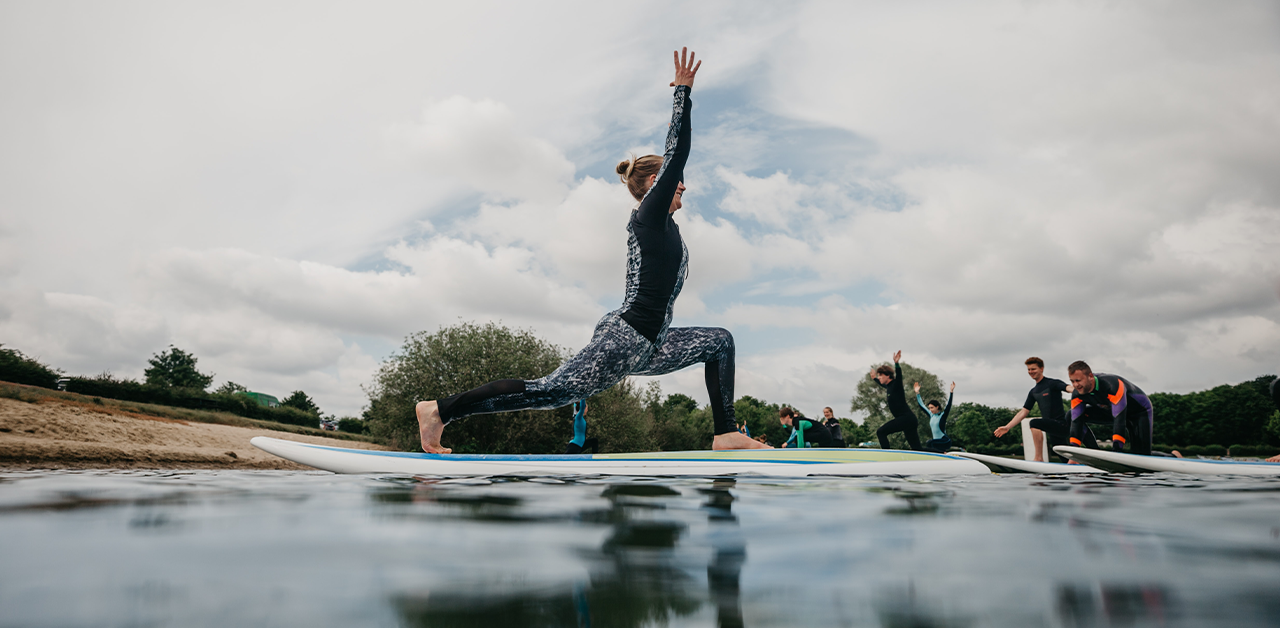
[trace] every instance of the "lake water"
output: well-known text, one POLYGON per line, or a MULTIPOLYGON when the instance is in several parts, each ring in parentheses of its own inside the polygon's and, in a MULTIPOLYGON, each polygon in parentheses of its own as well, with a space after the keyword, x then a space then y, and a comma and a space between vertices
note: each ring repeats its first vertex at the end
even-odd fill
POLYGON ((0 472, 0 626, 569 626, 882 626, 886 627, 999 626, 1280 626, 1280 479, 1155 476, 765 479, 498 478, 476 481, 333 475, 324 472, 0 472))

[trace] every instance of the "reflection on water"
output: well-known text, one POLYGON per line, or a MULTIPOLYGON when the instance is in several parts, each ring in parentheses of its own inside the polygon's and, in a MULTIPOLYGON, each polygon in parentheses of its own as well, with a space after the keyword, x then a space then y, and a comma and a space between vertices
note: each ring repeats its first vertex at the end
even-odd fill
POLYGON ((1280 626, 1280 480, 1160 476, 799 479, 495 478, 464 480, 274 472, 71 472, 0 474, 0 626, 374 625, 379 626, 860 626, 909 627, 1046 626, 1280 626))

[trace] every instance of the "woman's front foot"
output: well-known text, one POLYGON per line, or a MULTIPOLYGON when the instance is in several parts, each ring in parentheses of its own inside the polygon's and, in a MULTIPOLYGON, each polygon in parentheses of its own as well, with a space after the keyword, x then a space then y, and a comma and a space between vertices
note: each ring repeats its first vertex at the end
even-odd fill
POLYGON ((755 440, 739 432, 734 431, 714 436, 713 443, 713 450, 767 449, 773 447, 755 440))

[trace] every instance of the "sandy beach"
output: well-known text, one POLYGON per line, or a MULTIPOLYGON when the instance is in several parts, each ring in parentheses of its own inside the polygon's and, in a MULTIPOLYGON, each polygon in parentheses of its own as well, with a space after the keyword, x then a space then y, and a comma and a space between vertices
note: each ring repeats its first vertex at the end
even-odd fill
POLYGON ((154 416, 142 412, 67 399, 47 398, 32 401, 0 397, 0 467, 9 469, 94 468, 305 469, 309 468, 270 455, 252 446, 249 441, 256 435, 352 448, 383 449, 373 443, 259 428, 201 422, 154 416))

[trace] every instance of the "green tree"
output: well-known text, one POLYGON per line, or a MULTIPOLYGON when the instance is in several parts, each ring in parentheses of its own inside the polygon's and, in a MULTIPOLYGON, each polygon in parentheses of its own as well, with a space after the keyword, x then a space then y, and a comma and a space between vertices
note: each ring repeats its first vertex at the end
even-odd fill
MULTIPOLYGON (((404 450, 419 450, 420 444, 414 408, 418 401, 444 398, 500 378, 535 379, 553 372, 567 356, 564 350, 542 340, 529 331, 512 329, 490 322, 483 325, 467 322, 441 328, 434 333, 420 332, 407 337, 403 346, 383 362, 367 390, 370 402, 363 415, 372 434, 404 450)), ((443 434, 443 443, 458 453, 561 453, 572 436, 572 406, 552 410, 533 410, 474 416, 450 424, 443 434)), ((588 433, 598 438, 604 451, 633 451, 650 449, 655 445, 653 419, 646 399, 641 397, 630 382, 624 382, 588 400, 588 433)))
POLYGON ((61 375, 61 370, 51 369, 37 360, 24 355, 18 350, 5 348, 0 344, 0 380, 21 384, 37 386, 54 389, 61 375))
POLYGON ((951 430, 963 447, 981 446, 998 444, 1002 446, 1020 445, 1022 441, 1022 428, 1011 430, 1004 438, 996 439, 993 432, 996 428, 1006 424, 1012 419, 1016 411, 1009 408, 997 408, 971 402, 962 402, 953 406, 953 416, 962 417, 969 415, 977 416, 973 422, 963 429, 958 424, 951 430))
POLYGON ((214 390, 214 394, 233 394, 245 392, 248 392, 248 388, 232 381, 228 381, 214 390))
POLYGON ((291 392, 291 394, 280 401, 280 405, 299 409, 312 414, 319 416, 321 413, 320 409, 313 399, 308 396, 304 391, 299 390, 291 392))
MULTIPOLYGON (((908 405, 917 417, 919 435, 922 443, 927 442, 931 437, 928 414, 916 404, 913 384, 919 382, 921 386, 921 395, 926 402, 937 399, 945 404, 946 397, 941 379, 926 370, 912 366, 905 362, 899 362, 903 372, 903 383, 908 405)), ((859 380, 855 394, 851 400, 851 412, 867 414, 862 425, 874 439, 875 430, 893 418, 887 409, 887 393, 869 373, 859 380)), ((904 449, 908 446, 905 438, 900 432, 890 436, 891 447, 904 449)), ((873 370, 884 363, 872 364, 869 370, 873 370)))
POLYGON ((649 383, 643 394, 643 401, 651 418, 652 442, 655 448, 664 451, 680 451, 706 449, 710 448, 712 439, 712 424, 709 410, 705 412, 700 409, 696 400, 686 395, 678 393, 663 398, 659 383, 655 381, 649 383))
POLYGON ((864 425, 847 418, 839 418, 842 434, 847 445, 851 447, 856 447, 862 443, 874 440, 875 438, 874 431, 868 428, 864 425))
POLYGON ((750 431, 753 436, 765 435, 767 442, 774 446, 779 446, 785 442, 790 432, 790 428, 782 425, 779 420, 780 404, 774 404, 748 396, 741 396, 734 404, 736 418, 740 422, 745 420, 750 431))
POLYGON ((337 425, 337 430, 344 432, 356 434, 364 434, 368 433, 368 428, 365 421, 357 418, 349 417, 343 417, 338 420, 337 425))
POLYGON ((170 345, 166 351, 154 355, 147 361, 151 366, 144 371, 146 383, 163 387, 196 389, 203 391, 211 385, 215 375, 201 373, 196 369, 197 358, 192 354, 170 345))
POLYGON ((992 435, 988 430, 987 422, 981 413, 973 410, 969 410, 958 414, 951 431, 956 440, 964 445, 971 446, 987 443, 992 435))

